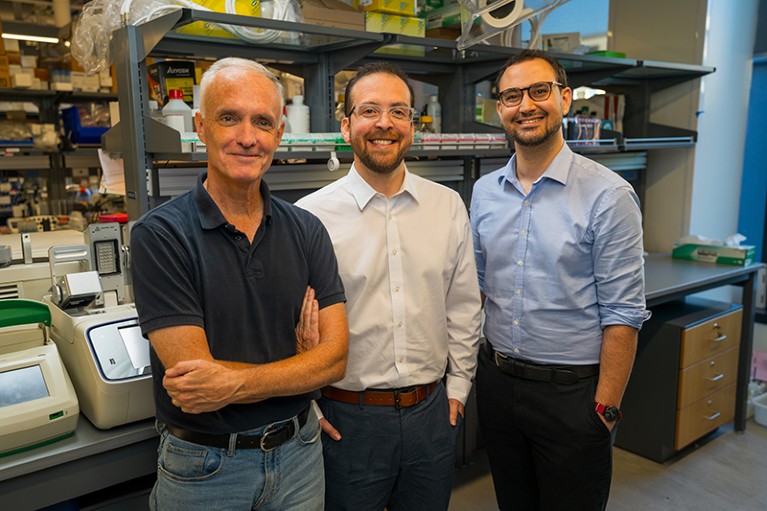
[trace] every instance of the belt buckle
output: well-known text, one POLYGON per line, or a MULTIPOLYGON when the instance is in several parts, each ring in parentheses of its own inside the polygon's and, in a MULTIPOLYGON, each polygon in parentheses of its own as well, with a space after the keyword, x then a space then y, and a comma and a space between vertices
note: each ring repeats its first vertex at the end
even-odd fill
POLYGON ((395 409, 399 410, 401 408, 400 403, 400 399, 399 390, 395 388, 393 391, 394 401, 394 405, 395 409))
POLYGON ((279 433, 285 429, 284 427, 282 428, 270 429, 263 434, 259 442, 259 446, 261 450, 265 452, 269 452, 279 447, 280 444, 269 447, 265 445, 268 438, 273 434, 279 433))

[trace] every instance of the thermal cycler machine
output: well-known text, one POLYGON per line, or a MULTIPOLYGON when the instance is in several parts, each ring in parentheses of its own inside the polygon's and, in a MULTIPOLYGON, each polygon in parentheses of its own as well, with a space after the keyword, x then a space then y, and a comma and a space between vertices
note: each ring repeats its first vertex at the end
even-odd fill
POLYGON ((118 224, 93 224, 85 234, 91 245, 75 245, 50 248, 49 255, 53 295, 42 298, 52 315, 51 337, 56 344, 73 381, 83 414, 98 428, 105 429, 154 416, 155 410, 153 399, 148 340, 142 336, 135 306, 125 300, 124 276, 127 265, 127 251, 120 250, 120 230, 118 224), (88 261, 92 270, 75 274, 57 275, 57 264, 74 260, 88 261), (106 302, 114 305, 98 305, 109 292, 117 296, 106 302))

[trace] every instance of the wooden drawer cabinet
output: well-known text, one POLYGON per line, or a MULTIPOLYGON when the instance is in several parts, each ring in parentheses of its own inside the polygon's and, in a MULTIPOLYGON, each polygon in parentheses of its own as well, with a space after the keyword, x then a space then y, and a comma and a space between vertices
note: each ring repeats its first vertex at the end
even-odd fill
POLYGON ((736 346, 716 356, 685 368, 681 369, 678 392, 678 406, 680 410, 701 399, 723 388, 736 383, 739 350, 736 346))
POLYGON ((665 461, 686 446, 734 418, 737 371, 743 308, 739 305, 689 298, 685 301, 672 302, 653 308, 653 315, 640 331, 637 355, 631 377, 622 403, 623 419, 617 428, 615 445, 657 461, 665 461))
POLYGON ((738 310, 723 316, 707 321, 702 324, 682 330, 681 360, 680 367, 684 368, 738 345, 740 341, 740 333, 742 317, 742 310, 738 310))
POLYGON ((736 386, 734 383, 678 411, 675 441, 675 449, 680 449, 690 444, 707 433, 732 420, 734 416, 736 386))

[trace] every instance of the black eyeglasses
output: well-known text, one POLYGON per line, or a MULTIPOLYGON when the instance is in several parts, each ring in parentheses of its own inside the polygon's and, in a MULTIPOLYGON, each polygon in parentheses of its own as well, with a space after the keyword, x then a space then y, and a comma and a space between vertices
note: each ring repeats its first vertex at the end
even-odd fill
POLYGON ((349 116, 356 111, 359 116, 365 119, 372 121, 378 120, 385 109, 387 111, 390 119, 397 122, 408 123, 413 121, 415 112, 415 108, 404 106, 393 106, 386 108, 373 104, 359 104, 353 106, 350 111, 349 116))
POLYGON ((564 88, 564 85, 555 81, 549 82, 541 82, 533 84, 526 88, 507 88, 499 93, 499 98, 502 104, 507 107, 511 107, 519 105, 522 101, 525 91, 527 91, 530 98, 534 101, 538 102, 547 100, 550 96, 552 91, 552 86, 556 85, 564 88))

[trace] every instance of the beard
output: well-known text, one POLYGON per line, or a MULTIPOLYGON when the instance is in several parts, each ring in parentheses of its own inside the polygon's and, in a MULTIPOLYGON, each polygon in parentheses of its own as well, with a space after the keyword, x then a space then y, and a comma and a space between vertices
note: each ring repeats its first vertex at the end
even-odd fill
POLYGON ((508 135, 515 143, 525 147, 533 147, 541 145, 562 130, 562 119, 552 119, 550 115, 546 113, 545 121, 545 125, 539 130, 532 132, 520 130, 516 128, 514 122, 525 117, 519 116, 511 121, 505 128, 508 135))
POLYGON ((400 166, 410 146, 402 137, 392 138, 390 134, 378 132, 370 135, 370 137, 356 137, 351 140, 351 145, 354 153, 365 167, 378 174, 390 174, 400 166), (399 149, 396 153, 378 154, 372 154, 367 147, 367 138, 391 139, 396 143, 400 144, 399 149))

